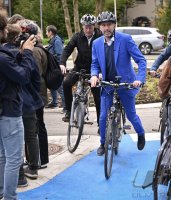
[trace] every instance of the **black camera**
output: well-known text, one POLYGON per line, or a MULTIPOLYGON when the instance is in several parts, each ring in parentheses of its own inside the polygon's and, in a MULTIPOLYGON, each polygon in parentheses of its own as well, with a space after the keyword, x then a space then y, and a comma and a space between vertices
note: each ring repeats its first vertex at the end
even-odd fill
MULTIPOLYGON (((38 31, 38 28, 35 24, 31 23, 27 23, 27 24, 22 26, 21 24, 22 34, 20 34, 16 40, 16 46, 21 46, 21 44, 25 44, 24 43, 30 36, 31 35, 37 35, 38 31)), ((36 44, 35 45, 39 44, 38 43, 38 40, 36 40, 36 44)))

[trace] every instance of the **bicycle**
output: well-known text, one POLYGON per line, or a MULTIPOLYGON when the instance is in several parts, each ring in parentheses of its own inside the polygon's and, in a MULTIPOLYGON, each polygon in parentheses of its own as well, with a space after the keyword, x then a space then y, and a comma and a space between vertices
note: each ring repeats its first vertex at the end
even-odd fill
MULTIPOLYGON (((78 79, 77 86, 75 92, 73 92, 73 99, 71 109, 70 119, 69 122, 67 134, 67 146, 70 153, 73 153, 77 148, 80 142, 81 137, 82 135, 85 122, 85 120, 89 121, 89 96, 91 88, 90 87, 89 82, 90 74, 86 74, 86 70, 81 69, 80 72, 73 71, 69 73, 80 76, 79 77, 79 81, 78 79)), ((89 124, 94 124, 90 122, 89 124)))
POLYGON ((168 186, 167 196, 167 200, 170 200, 171 198, 171 155, 171 135, 169 135, 164 141, 161 147, 157 157, 154 171, 153 178, 152 187, 154 195, 154 200, 158 200, 159 195, 159 191, 158 187, 159 185, 163 185, 168 186))
POLYGON ((131 89, 132 85, 133 84, 127 83, 119 83, 121 78, 120 76, 116 76, 116 83, 113 83, 105 81, 101 81, 100 84, 102 87, 105 86, 111 86, 114 88, 113 95, 113 101, 112 105, 109 109, 107 115, 105 141, 105 147, 104 170, 106 179, 110 179, 112 167, 114 155, 118 154, 119 147, 119 143, 121 142, 122 135, 126 133, 125 129, 130 129, 130 125, 126 127, 125 122, 126 124, 126 119, 125 112, 118 95, 117 90, 122 87, 129 89, 131 89))

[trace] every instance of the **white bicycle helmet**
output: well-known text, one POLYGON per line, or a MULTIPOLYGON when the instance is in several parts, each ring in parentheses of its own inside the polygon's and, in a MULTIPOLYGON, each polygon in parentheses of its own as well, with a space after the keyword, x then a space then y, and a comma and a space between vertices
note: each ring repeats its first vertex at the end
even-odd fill
POLYGON ((111 22, 116 23, 116 19, 114 14, 112 12, 106 11, 101 13, 100 13, 97 18, 97 23, 100 24, 103 22, 111 22))
POLYGON ((81 18, 80 23, 83 25, 94 25, 96 22, 96 17, 94 15, 88 14, 86 14, 81 18))

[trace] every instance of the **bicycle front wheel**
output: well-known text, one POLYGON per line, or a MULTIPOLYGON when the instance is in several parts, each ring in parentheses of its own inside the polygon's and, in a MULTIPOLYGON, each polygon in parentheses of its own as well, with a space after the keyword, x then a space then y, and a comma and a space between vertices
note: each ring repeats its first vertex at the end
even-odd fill
POLYGON ((104 170, 106 179, 109 179, 111 174, 112 167, 114 154, 115 149, 114 145, 115 143, 114 139, 115 141, 116 127, 114 125, 114 120, 112 112, 109 110, 108 112, 106 126, 106 130, 105 147, 105 151, 104 166, 104 170))
POLYGON ((83 130, 84 124, 84 114, 85 106, 83 102, 76 101, 75 98, 72 103, 72 106, 70 120, 68 128, 67 137, 67 145, 69 152, 73 153, 77 148, 79 144, 83 130))

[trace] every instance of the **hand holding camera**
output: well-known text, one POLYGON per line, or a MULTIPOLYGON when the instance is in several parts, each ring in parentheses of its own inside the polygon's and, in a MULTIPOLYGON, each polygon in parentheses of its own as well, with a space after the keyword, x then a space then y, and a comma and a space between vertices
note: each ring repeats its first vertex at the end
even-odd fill
POLYGON ((25 42, 24 40, 22 44, 21 45, 21 50, 28 49, 32 51, 35 45, 37 40, 35 36, 33 35, 31 35, 25 42))

